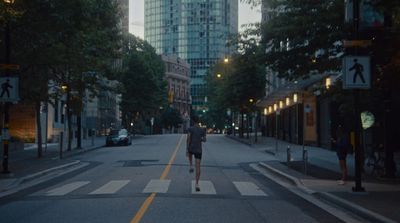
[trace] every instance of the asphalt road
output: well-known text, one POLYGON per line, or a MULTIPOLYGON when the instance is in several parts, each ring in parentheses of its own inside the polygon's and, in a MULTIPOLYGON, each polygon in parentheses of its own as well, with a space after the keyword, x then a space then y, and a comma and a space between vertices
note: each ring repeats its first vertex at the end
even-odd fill
POLYGON ((239 143, 220 135, 210 135, 204 146, 202 165, 201 192, 194 192, 193 187, 194 173, 189 173, 188 161, 185 155, 186 144, 184 135, 161 135, 159 136, 148 136, 134 140, 132 145, 119 147, 107 147, 86 153, 72 159, 91 164, 86 167, 21 192, 8 199, 7 202, 0 202, 0 218, 2 223, 28 222, 32 223, 55 222, 61 223, 68 222, 172 222, 176 223, 185 222, 230 222, 340 222, 340 220, 309 202, 297 196, 249 167, 250 163, 275 159, 270 155, 239 143))

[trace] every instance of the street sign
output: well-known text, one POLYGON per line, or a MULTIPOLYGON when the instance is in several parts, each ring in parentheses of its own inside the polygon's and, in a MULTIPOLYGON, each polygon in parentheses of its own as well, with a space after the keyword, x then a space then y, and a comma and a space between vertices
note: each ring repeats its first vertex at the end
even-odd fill
POLYGON ((350 47, 367 47, 371 45, 372 43, 372 41, 370 40, 343 40, 343 47, 347 48, 350 47))
POLYGON ((0 68, 3 69, 13 70, 17 70, 19 69, 19 65, 15 64, 0 64, 0 68))
POLYGON ((370 60, 370 56, 346 56, 343 60, 342 68, 344 77, 343 82, 343 89, 368 89, 371 87, 371 83, 370 60))
POLYGON ((19 78, 17 77, 0 77, 0 87, 1 85, 0 92, 0 102, 15 102, 19 100, 19 78))

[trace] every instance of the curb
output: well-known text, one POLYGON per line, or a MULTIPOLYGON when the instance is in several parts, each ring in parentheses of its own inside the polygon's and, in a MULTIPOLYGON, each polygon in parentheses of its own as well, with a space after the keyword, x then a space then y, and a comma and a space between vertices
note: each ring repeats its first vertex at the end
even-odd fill
POLYGON ((93 147, 85 148, 83 148, 79 149, 75 148, 75 151, 78 151, 74 153, 76 154, 71 154, 71 156, 82 154, 87 152, 95 150, 101 148, 105 147, 105 143, 104 145, 97 145, 99 146, 94 145, 93 147))
POLYGON ((240 139, 240 138, 229 135, 227 135, 225 136, 231 139, 244 144, 251 147, 253 144, 240 139))
MULTIPOLYGON (((72 157, 78 155, 98 149, 105 147, 105 145, 97 145, 99 146, 95 146, 88 148, 84 148, 84 147, 80 149, 75 148, 70 151, 72 153, 64 153, 67 152, 69 151, 63 151, 63 159, 66 158, 72 157)), ((56 155, 58 156, 54 156, 58 158, 60 156, 56 155)))
POLYGON ((48 174, 54 171, 56 171, 64 169, 77 165, 81 163, 82 162, 78 160, 67 164, 62 165, 51 168, 32 174, 19 178, 19 179, 5 188, 5 190, 9 190, 11 188, 16 187, 20 185, 30 181, 34 179, 48 174))
POLYGON ((376 223, 374 222, 385 223, 395 223, 398 221, 395 221, 379 214, 375 212, 373 212, 365 208, 338 197, 333 195, 326 192, 316 192, 315 196, 321 199, 323 199, 341 207, 352 212, 361 217, 367 220, 376 223))
POLYGON ((51 168, 46 170, 35 173, 18 179, 1 190, 0 194, 0 198, 4 197, 9 196, 23 190, 47 181, 59 176, 89 165, 89 163, 83 163, 79 161, 75 161, 70 163, 51 168), (59 171, 66 169, 65 171, 60 173, 59 171))
POLYGON ((294 185, 300 189, 308 194, 312 194, 316 193, 316 192, 306 187, 299 179, 292 176, 274 168, 269 165, 262 162, 259 162, 259 165, 266 169, 267 169, 275 174, 280 176, 283 177, 289 181, 294 185))
POLYGON ((318 199, 327 201, 333 204, 351 212, 367 220, 372 222, 387 223, 393 223, 398 222, 393 220, 379 214, 375 212, 369 210, 363 207, 343 199, 331 194, 327 192, 322 192, 314 191, 305 186, 299 179, 274 168, 269 165, 262 162, 257 163, 263 168, 266 169, 274 174, 278 175, 284 178, 300 189, 308 194, 312 195, 318 199))

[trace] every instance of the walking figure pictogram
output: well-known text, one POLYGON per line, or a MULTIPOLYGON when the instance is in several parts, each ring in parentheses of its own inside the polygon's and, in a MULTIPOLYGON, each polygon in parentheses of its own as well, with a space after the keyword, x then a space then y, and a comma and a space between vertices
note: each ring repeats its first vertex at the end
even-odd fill
POLYGON ((1 99, 6 92, 8 98, 10 98, 10 94, 9 89, 14 87, 8 83, 11 81, 8 79, 7 78, 6 82, 2 83, 1 85, 2 91, 0 95, 1 99))
POLYGON ((350 71, 355 70, 353 78, 353 83, 356 83, 357 76, 360 76, 361 81, 364 83, 365 83, 365 80, 363 74, 364 68, 362 64, 358 63, 358 59, 354 59, 353 62, 354 60, 354 65, 348 70, 350 71))

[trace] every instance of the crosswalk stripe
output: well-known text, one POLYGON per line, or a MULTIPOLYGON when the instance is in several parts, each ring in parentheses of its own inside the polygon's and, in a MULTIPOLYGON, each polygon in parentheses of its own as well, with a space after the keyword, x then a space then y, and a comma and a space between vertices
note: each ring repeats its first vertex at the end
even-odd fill
POLYGON ((73 182, 62 186, 51 190, 46 193, 47 196, 60 196, 65 195, 85 185, 89 183, 89 181, 79 181, 77 182, 73 182))
POLYGON ((122 188, 123 187, 131 181, 129 180, 113 180, 115 181, 111 181, 94 191, 89 194, 112 194, 116 192, 122 188))
POLYGON ((152 192, 159 193, 166 193, 168 190, 171 180, 164 180, 152 179, 146 186, 143 191, 143 193, 154 193, 152 192))
POLYGON ((267 196, 259 187, 252 182, 235 181, 237 182, 233 182, 233 183, 242 196, 267 196))
POLYGON ((191 188, 192 194, 210 194, 215 195, 216 193, 215 187, 211 181, 199 181, 199 183, 200 191, 196 192, 195 189, 195 182, 196 181, 192 180, 191 188))

